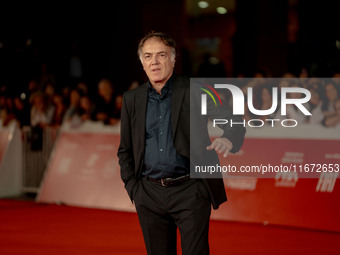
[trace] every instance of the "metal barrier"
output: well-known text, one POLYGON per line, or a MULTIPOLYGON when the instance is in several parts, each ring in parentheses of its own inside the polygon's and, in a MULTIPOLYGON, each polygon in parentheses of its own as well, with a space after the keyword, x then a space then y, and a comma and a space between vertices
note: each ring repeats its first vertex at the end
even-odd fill
POLYGON ((23 145, 23 186, 22 191, 35 193, 37 192, 44 174, 51 153, 59 132, 59 127, 34 128, 27 126, 22 127, 23 145))

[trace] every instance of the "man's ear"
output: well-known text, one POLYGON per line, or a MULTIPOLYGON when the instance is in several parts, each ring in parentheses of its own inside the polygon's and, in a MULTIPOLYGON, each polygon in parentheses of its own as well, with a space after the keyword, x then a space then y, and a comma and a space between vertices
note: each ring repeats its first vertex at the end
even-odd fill
POLYGON ((175 60, 174 58, 172 65, 173 63, 173 69, 175 66, 176 58, 175 60))

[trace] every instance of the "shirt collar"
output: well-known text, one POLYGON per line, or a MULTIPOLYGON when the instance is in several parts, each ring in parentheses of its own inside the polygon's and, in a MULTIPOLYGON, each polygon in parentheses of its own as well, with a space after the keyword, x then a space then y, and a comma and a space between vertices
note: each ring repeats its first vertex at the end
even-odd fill
MULTIPOLYGON (((173 73, 161 90, 161 94, 164 96, 166 94, 170 91, 171 91, 172 87, 172 82, 174 74, 173 73)), ((157 92, 151 84, 150 80, 148 83, 150 93, 151 92, 159 94, 157 92)))

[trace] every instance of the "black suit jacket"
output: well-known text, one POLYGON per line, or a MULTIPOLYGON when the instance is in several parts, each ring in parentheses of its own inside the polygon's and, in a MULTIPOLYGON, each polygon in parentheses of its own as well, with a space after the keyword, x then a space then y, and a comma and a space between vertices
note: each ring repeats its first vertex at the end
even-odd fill
MULTIPOLYGON (((147 106, 148 82, 135 89, 124 93, 121 115, 121 136, 120 145, 118 151, 119 163, 121 167, 121 176, 128 194, 132 201, 136 185, 138 181, 141 177, 144 164, 146 108, 147 106)), ((200 165, 202 160, 207 161, 214 165, 219 163, 218 157, 215 151, 207 151, 205 147, 211 144, 207 129, 208 116, 202 116, 198 113, 200 117, 196 119, 194 125, 201 128, 196 129, 195 134, 190 133, 190 82, 188 78, 180 76, 174 75, 172 89, 172 108, 171 117, 172 131, 174 146, 178 153, 190 159, 193 165, 200 165), (190 147, 195 148, 196 156, 190 155, 190 147), (201 151, 196 149, 201 147, 201 151), (199 138, 193 137, 199 135, 199 138)), ((209 192, 213 208, 217 209, 219 205, 227 200, 223 180, 220 173, 214 178, 203 178, 209 192)), ((225 126, 223 136, 229 139, 233 144, 232 152, 237 152, 242 145, 245 132, 245 128, 232 128, 225 126)), ((209 111, 209 117, 214 118, 221 118, 232 117, 230 112, 209 111)))

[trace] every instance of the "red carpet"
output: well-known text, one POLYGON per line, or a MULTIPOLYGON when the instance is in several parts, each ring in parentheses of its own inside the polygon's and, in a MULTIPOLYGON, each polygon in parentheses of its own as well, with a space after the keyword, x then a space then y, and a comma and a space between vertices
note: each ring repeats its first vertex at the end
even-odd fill
MULTIPOLYGON (((144 247, 141 231, 139 227, 137 215, 133 213, 63 206, 38 204, 29 201, 7 200, 0 200, 0 255, 38 254, 51 255, 55 254, 64 255, 117 254, 121 255, 146 254, 144 247)), ((267 255, 284 254, 340 254, 340 233, 335 233, 287 228, 218 221, 211 221, 210 237, 211 249, 211 254, 228 254, 232 255, 255 254, 267 255)))

